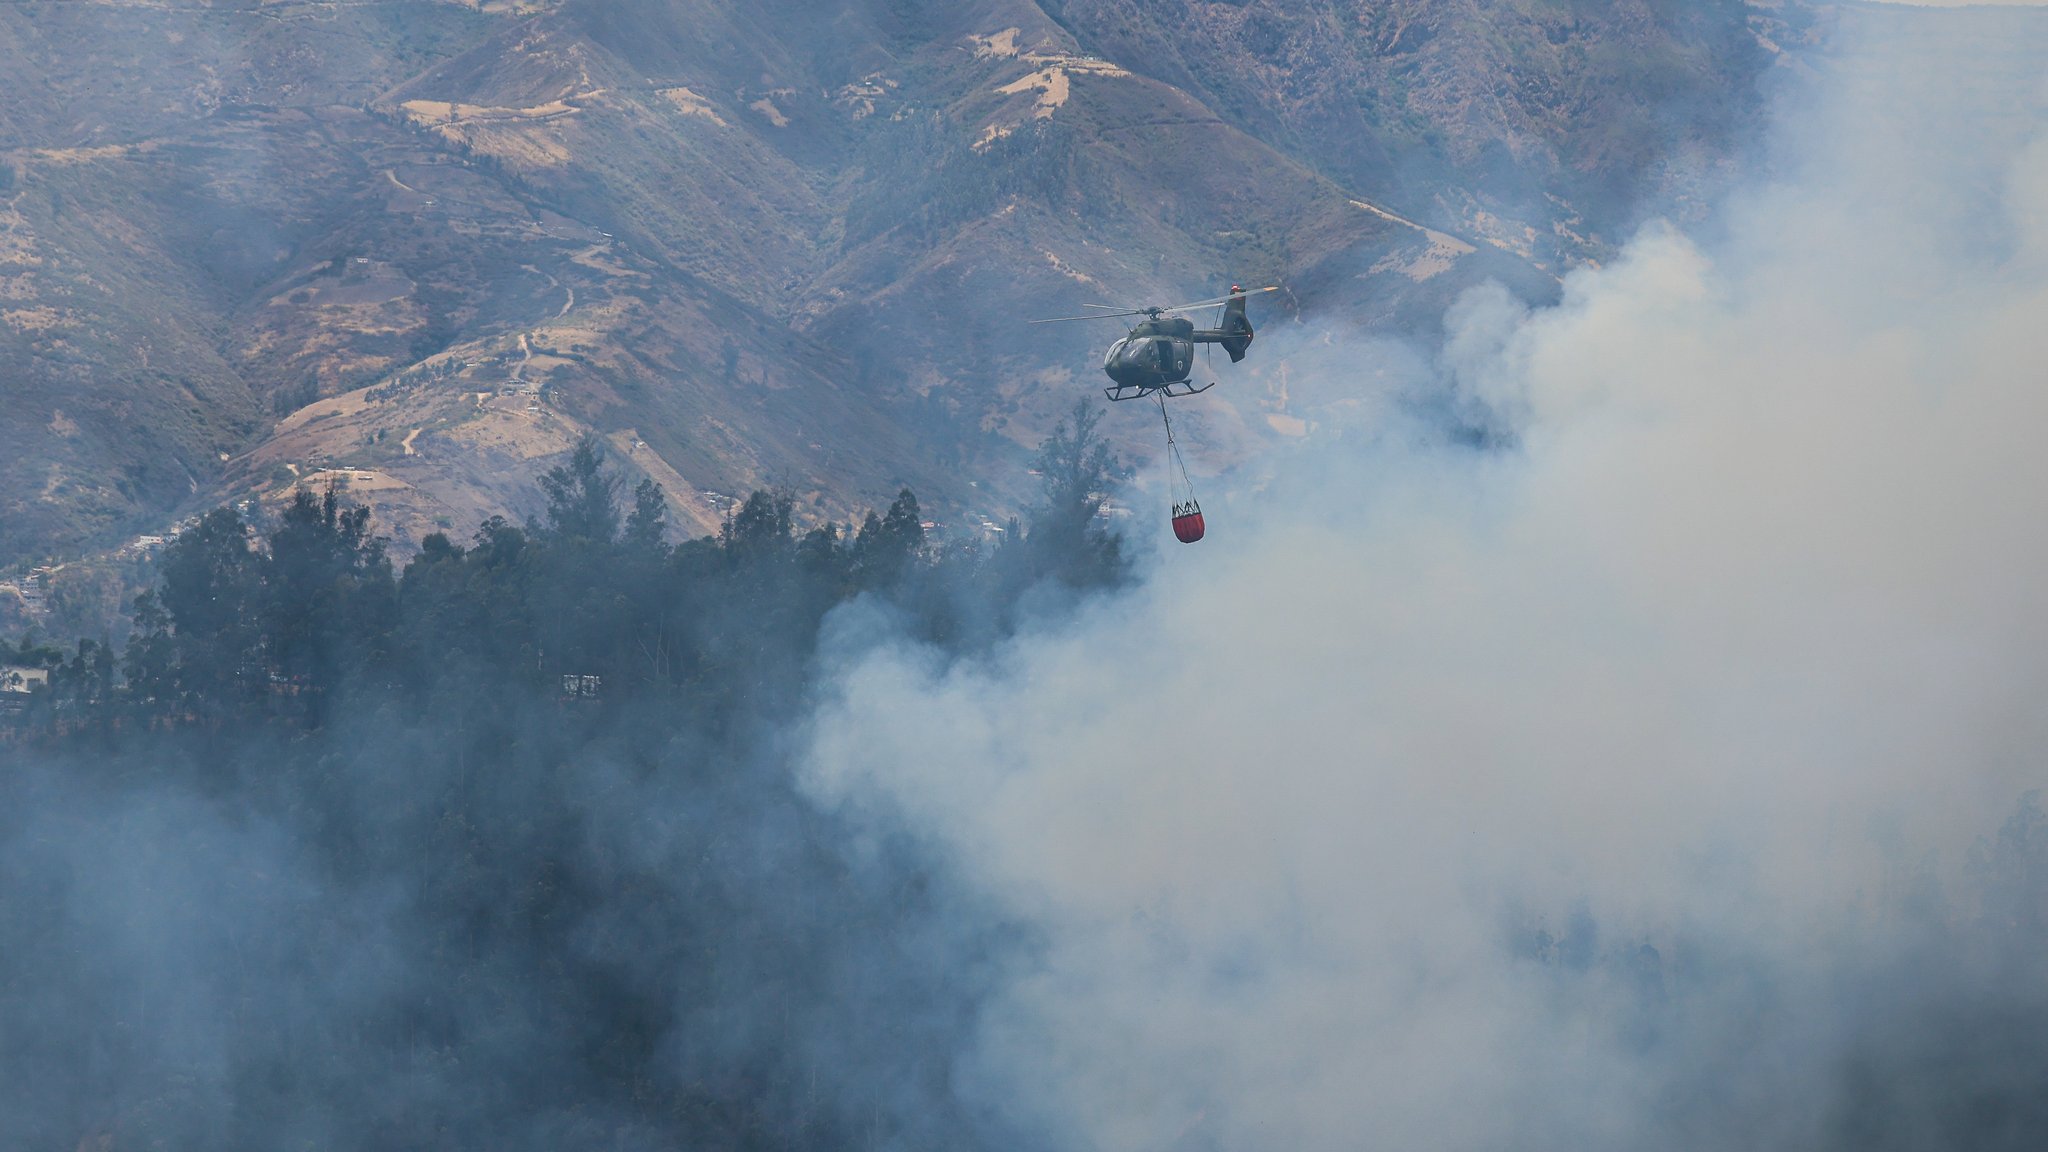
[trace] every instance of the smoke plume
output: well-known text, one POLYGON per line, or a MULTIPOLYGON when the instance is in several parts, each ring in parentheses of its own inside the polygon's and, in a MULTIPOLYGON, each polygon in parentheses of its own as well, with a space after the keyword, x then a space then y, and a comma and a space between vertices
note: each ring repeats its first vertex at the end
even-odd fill
POLYGON ((1409 407, 1369 403, 1350 427, 1331 409, 1308 448, 1237 492, 1200 549, 1161 554, 1143 585, 983 660, 960 663, 907 643, 848 659, 813 726, 806 778, 813 794, 881 830, 910 830, 1036 937, 1033 959, 996 993, 960 1063, 968 1091, 1076 1148, 1612 1147, 2034 1146, 2048 1128, 2041 812, 2022 795, 2048 778, 2048 456, 2039 445, 2048 414, 2048 148, 2041 90, 1991 88, 1952 42, 1900 40, 1878 29, 1783 94, 1768 170, 1695 234, 1652 224, 1608 267, 1571 273, 1560 306, 1528 312, 1502 292, 1477 292, 1456 309, 1435 378, 1489 434, 1482 450, 1409 407))

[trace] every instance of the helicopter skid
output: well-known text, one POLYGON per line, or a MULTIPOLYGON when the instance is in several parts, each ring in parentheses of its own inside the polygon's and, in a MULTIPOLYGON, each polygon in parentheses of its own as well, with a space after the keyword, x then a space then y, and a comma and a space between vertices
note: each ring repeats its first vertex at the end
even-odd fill
POLYGON ((1149 397, 1158 394, 1171 398, 1179 398, 1202 393, 1215 386, 1215 381, 1197 387, 1188 381, 1178 381, 1162 386, 1144 386, 1119 384, 1104 388, 1105 395, 1111 402, 1149 397))

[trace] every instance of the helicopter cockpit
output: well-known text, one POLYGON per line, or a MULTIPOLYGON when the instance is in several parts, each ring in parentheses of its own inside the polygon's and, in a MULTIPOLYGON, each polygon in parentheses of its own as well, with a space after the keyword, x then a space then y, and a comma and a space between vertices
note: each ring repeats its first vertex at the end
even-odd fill
POLYGON ((1135 336, 1117 339, 1104 354, 1103 369, 1114 377, 1121 372, 1160 373, 1168 378, 1183 377, 1192 369, 1192 345, 1166 336, 1135 336))

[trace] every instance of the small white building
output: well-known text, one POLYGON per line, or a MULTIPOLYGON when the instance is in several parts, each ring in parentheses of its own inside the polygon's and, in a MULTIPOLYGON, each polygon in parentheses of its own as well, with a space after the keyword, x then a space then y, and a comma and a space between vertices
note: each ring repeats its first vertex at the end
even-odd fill
POLYGON ((49 675, 48 669, 25 666, 9 666, 0 666, 0 692, 25 694, 47 686, 49 675))

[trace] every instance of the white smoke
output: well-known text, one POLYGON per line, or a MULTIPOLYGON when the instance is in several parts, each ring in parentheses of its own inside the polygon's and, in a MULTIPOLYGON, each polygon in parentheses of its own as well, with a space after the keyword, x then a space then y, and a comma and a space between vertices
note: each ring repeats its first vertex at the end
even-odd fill
POLYGON ((2048 0, 1874 0, 1874 2, 1916 7, 1947 8, 1986 6, 2005 7, 2038 7, 2048 2, 2048 0))
POLYGON ((1451 386, 1511 431, 1512 448, 1474 452, 1395 425, 1329 439, 1218 520, 1209 542, 1165 557, 1142 587, 977 665, 949 666, 908 645, 872 653, 844 671, 814 730, 809 782, 827 801, 930 838, 960 872, 1040 936, 1038 960, 1001 990, 961 1071, 988 1098, 1086 1148, 1611 1147, 1815 1143, 1846 1023, 1844 983, 1909 944, 1899 909, 1917 887, 1955 887, 1965 849, 2048 771, 2048 144, 2039 119, 1988 133, 1939 87, 1958 73, 1931 67, 1916 126, 1894 116, 1916 93, 1887 90, 1880 118, 1850 80, 1806 95, 1778 131, 1780 177, 1726 206, 1711 242, 1653 225, 1610 267, 1571 275, 1561 305, 1530 314, 1496 291, 1461 304, 1443 364, 1451 386), (1685 1135, 1699 1114, 1720 1116, 1718 1136, 1685 1135))

